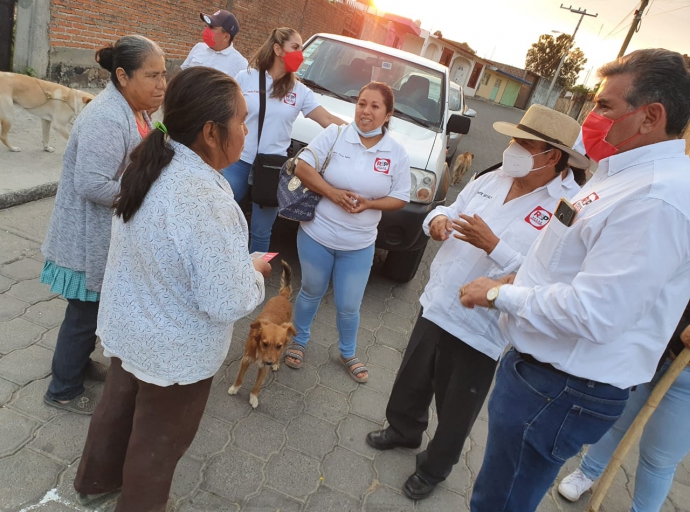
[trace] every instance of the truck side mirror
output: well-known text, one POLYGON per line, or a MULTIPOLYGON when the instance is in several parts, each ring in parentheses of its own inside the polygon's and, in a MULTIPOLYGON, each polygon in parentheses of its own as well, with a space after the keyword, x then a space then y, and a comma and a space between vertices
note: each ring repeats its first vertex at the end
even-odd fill
POLYGON ((467 134, 470 128, 471 120, 470 118, 462 115, 456 114, 452 114, 449 119, 446 128, 446 133, 452 133, 467 134))

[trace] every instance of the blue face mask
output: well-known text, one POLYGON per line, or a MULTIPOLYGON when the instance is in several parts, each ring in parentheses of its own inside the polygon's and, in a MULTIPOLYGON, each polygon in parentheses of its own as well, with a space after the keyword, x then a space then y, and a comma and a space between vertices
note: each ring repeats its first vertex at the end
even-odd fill
POLYGON ((381 126, 373 130, 367 132, 363 132, 357 125, 354 121, 351 124, 360 136, 364 137, 365 138, 369 138, 377 136, 382 134, 383 132, 383 127, 381 126))

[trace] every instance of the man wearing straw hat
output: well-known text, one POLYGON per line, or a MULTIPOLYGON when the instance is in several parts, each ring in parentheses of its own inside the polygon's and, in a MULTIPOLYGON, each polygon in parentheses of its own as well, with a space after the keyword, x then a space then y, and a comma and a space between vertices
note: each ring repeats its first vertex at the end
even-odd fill
POLYGON ((583 139, 588 156, 600 164, 593 178, 558 212, 533 244, 513 283, 480 278, 460 288, 461 301, 465 307, 494 307, 501 312, 500 329, 514 348, 503 358, 489 404, 489 433, 483 464, 474 486, 470 508, 472 512, 534 512, 566 460, 578 454, 584 445, 596 443, 623 413, 630 387, 650 380, 690 296, 690 159, 684 153, 684 141, 679 139, 690 118, 690 76, 680 54, 661 49, 638 50, 599 69, 603 81, 596 97, 596 106, 582 125, 583 139))
POLYGON ((537 236, 550 220, 560 198, 572 196, 579 188, 569 167, 588 168, 589 160, 571 148, 580 131, 580 125, 567 115, 540 105, 533 105, 524 115, 516 133, 513 125, 495 122, 494 127, 499 133, 510 133, 514 138, 504 152, 502 169, 480 177, 464 188, 452 205, 438 207, 427 216, 424 223, 425 232, 443 244, 431 265, 430 279, 420 300, 422 308, 412 333, 387 406, 388 428, 368 433, 367 443, 378 450, 419 446, 428 424, 428 409, 435 394, 439 424, 427 449, 417 455, 417 470, 404 482, 403 493, 411 499, 427 498, 437 485, 448 477, 460 457, 463 446, 490 390, 497 362, 508 344, 498 327, 498 311, 481 308, 470 310, 461 306, 457 291, 461 285, 479 276, 504 277, 517 269, 537 236))

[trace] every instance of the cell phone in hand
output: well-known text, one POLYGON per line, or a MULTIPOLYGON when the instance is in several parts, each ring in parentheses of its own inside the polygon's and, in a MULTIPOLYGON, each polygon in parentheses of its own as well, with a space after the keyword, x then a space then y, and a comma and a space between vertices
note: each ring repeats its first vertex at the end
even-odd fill
POLYGON ((578 212, 574 206, 565 198, 561 198, 558 204, 554 214, 557 219, 566 226, 570 227, 573 223, 578 212))
POLYGON ((255 252, 250 254, 251 259, 262 259, 267 262, 268 262, 278 255, 277 251, 273 253, 269 252, 255 252))

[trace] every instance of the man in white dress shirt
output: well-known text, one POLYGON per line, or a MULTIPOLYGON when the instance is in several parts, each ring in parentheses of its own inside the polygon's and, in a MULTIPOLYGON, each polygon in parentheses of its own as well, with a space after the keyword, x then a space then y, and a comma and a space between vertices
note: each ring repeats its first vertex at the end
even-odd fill
MULTIPOLYGON (((368 433, 367 443, 378 450, 419 446, 428 424, 428 409, 435 394, 439 424, 427 449, 417 455, 417 469, 402 486, 404 494, 414 500, 426 498, 440 482, 446 479, 459 459, 466 439, 490 389, 497 363, 508 343, 498 328, 498 311, 481 308, 469 309, 462 307, 458 295, 459 286, 479 276, 502 277, 518 269, 533 242, 551 219, 557 203, 563 197, 569 197, 580 189, 567 166, 588 167, 587 158, 571 149, 580 129, 580 125, 566 114, 535 104, 526 112, 519 125, 519 131, 503 154, 503 168, 482 176, 466 186, 451 206, 438 206, 426 218, 423 226, 426 233, 443 244, 431 265, 429 281, 420 299, 422 310, 412 333, 387 406, 388 428, 368 433)), ((500 134, 515 129, 515 125, 500 122, 493 125, 500 134)))
POLYGON ((181 66, 182 70, 194 66, 207 66, 223 72, 235 78, 239 72, 248 68, 248 61, 233 47, 233 42, 240 29, 238 21, 233 14, 226 10, 220 10, 211 15, 200 13, 200 18, 207 25, 202 33, 203 41, 195 45, 181 66))
POLYGON ((502 361, 489 403, 489 434, 483 465, 475 484, 471 502, 471 512, 534 512, 565 461, 579 453, 583 445, 596 443, 623 412, 630 387, 650 380, 690 296, 690 158, 684 154, 685 142, 680 138, 690 118, 690 75, 680 54, 661 49, 639 50, 602 67, 598 72, 603 81, 595 99, 596 105, 581 127, 587 155, 600 163, 595 175, 572 200, 576 215, 570 224, 553 219, 535 241, 511 285, 482 277, 460 288, 461 302, 467 307, 494 307, 501 312, 500 329, 514 348, 502 361))

